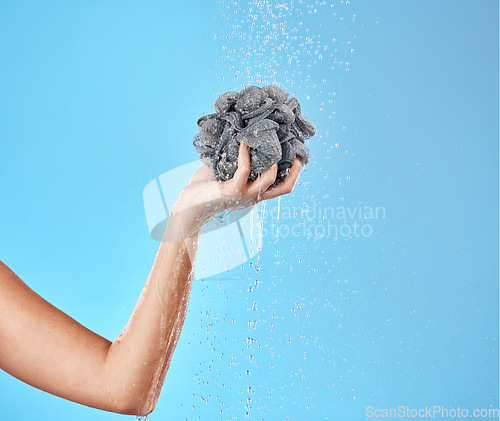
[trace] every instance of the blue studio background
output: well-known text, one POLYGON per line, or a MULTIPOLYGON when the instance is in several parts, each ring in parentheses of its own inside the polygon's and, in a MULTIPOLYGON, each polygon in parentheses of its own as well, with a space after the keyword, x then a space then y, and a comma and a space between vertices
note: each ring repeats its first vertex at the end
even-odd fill
MULTIPOLYGON (((159 403, 150 420, 211 419, 365 419, 367 407, 382 408, 440 406, 447 408, 498 408, 498 283, 498 1, 316 1, 282 2, 213 0, 177 2, 145 1, 0 2, 0 258, 38 293, 89 328, 113 341, 127 321, 152 264, 158 245, 149 235, 141 196, 146 183, 168 170, 198 159, 191 145, 198 117, 209 112, 219 94, 253 84, 278 83, 300 99, 303 113, 316 124, 319 134, 308 142, 312 157, 293 194, 280 199, 281 220, 267 219, 263 250, 255 260, 214 278, 194 282, 189 312, 159 403), (365 227, 362 236, 353 233, 354 224, 365 227), (372 218, 364 212, 378 208, 381 212, 372 218), (286 213, 295 206, 307 211, 286 213)), ((77 420, 124 418, 52 397, 0 372, 0 398, 4 419, 77 420)))

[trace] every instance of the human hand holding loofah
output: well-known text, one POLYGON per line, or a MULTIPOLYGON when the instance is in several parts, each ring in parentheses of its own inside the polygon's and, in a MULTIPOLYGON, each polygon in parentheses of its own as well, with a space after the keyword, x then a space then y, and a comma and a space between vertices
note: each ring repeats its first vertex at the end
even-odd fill
POLYGON ((309 160, 309 149, 304 145, 305 140, 315 135, 316 129, 313 123, 301 115, 301 107, 296 97, 290 97, 287 92, 274 85, 268 85, 262 88, 254 86, 246 87, 240 92, 227 92, 218 98, 214 105, 216 113, 201 117, 198 121, 199 133, 195 137, 193 143, 203 163, 212 169, 218 181, 226 181, 233 177, 238 166, 238 153, 240 144, 243 143, 250 147, 251 165, 249 178, 251 182, 277 162, 278 167, 275 185, 284 179, 297 156, 304 166, 309 160))

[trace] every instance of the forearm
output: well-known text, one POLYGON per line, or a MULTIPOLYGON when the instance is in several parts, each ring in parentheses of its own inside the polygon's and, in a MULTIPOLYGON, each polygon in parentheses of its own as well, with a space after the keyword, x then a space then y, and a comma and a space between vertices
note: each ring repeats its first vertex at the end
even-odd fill
POLYGON ((193 265, 198 241, 199 227, 171 216, 165 235, 159 249, 150 274, 128 324, 109 349, 106 362, 107 377, 114 379, 111 387, 120 388, 118 392, 124 401, 130 400, 131 413, 149 413, 156 403, 185 319, 191 287, 193 265), (182 229, 179 228, 182 221, 182 229), (189 234, 185 230, 189 230, 189 234))

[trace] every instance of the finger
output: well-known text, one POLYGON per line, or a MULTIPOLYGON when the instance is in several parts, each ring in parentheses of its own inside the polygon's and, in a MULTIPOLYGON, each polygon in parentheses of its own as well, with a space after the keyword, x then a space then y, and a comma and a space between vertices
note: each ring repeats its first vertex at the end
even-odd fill
POLYGON ((277 185, 271 188, 265 192, 261 195, 261 200, 266 200, 274 198, 281 195, 290 193, 292 192, 297 181, 302 168, 302 164, 299 158, 295 158, 288 175, 284 180, 277 185))
POLYGON ((250 153, 249 147, 245 144, 242 141, 239 148, 238 167, 233 178, 235 183, 237 187, 242 187, 246 185, 251 170, 250 153))
POLYGON ((276 179, 277 172, 278 168, 278 164, 273 164, 270 169, 263 173, 259 175, 257 179, 250 183, 247 189, 247 195, 256 195, 260 194, 261 195, 273 184, 276 179))

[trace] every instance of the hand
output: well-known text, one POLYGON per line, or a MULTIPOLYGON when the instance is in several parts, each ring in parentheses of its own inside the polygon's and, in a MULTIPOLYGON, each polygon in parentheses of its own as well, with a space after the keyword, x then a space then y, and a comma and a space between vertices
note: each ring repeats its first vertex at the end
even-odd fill
POLYGON ((302 166, 301 162, 297 157, 290 169, 289 175, 285 179, 275 186, 271 187, 276 180, 277 170, 277 164, 273 165, 270 169, 262 174, 255 181, 248 181, 251 168, 249 147, 242 142, 239 149, 238 166, 233 178, 224 182, 217 182, 212 170, 205 166, 196 172, 191 179, 187 187, 183 189, 173 209, 171 217, 179 223, 183 236, 188 236, 199 231, 204 222, 220 212, 250 206, 264 200, 271 199, 292 192, 299 176, 302 166))

